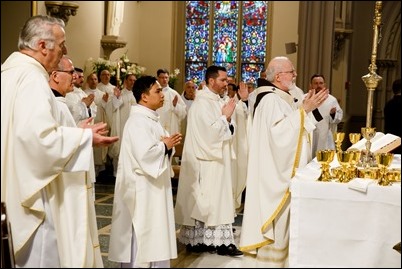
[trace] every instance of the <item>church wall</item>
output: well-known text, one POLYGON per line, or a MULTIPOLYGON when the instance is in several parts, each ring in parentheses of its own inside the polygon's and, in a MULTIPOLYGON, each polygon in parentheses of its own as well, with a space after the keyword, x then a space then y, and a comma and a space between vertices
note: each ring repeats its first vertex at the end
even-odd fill
MULTIPOLYGON (((123 22, 120 28, 120 37, 127 42, 126 47, 117 49, 111 53, 110 59, 115 60, 126 52, 131 61, 147 68, 146 73, 155 75, 157 69, 162 67, 172 69, 180 66, 173 66, 172 47, 174 43, 172 40, 174 23, 173 1, 168 2, 160 1, 125 1, 125 9, 123 22)), ((105 32, 105 16, 104 12, 105 6, 105 1, 78 1, 79 6, 76 16, 71 16, 66 27, 68 53, 76 66, 84 67, 87 59, 91 57, 95 59, 104 56, 100 41, 105 32)), ((272 24, 270 36, 273 41, 271 48, 268 48, 268 57, 272 56, 285 55, 285 42, 297 42, 298 1, 281 2, 273 0, 272 7, 272 24)), ((10 54, 12 50, 16 50, 16 45, 11 49, 3 50, 3 43, 7 40, 7 44, 16 44, 19 30, 24 22, 28 17, 30 12, 26 13, 19 23, 15 22, 9 24, 7 28, 2 25, 2 29, 10 33, 2 41, 2 62, 10 54)), ((10 14, 17 14, 22 8, 10 1, 5 10, 10 14)), ((37 1, 38 14, 46 14, 45 1, 37 1)), ((297 67, 297 54, 288 55, 297 67)))

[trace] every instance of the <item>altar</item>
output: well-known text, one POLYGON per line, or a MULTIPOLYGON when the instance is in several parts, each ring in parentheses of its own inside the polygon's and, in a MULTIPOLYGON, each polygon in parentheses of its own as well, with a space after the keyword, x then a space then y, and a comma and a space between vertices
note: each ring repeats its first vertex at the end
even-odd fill
MULTIPOLYGON (((354 189, 351 183, 321 182, 316 181, 320 173, 319 163, 312 161, 309 165, 297 172, 291 183, 290 233, 289 254, 289 267, 366 267, 401 268, 401 254, 392 248, 401 241, 401 183, 394 183, 390 186, 379 186, 374 181, 354 189)), ((401 156, 396 154, 392 166, 396 168, 401 166, 401 156)))

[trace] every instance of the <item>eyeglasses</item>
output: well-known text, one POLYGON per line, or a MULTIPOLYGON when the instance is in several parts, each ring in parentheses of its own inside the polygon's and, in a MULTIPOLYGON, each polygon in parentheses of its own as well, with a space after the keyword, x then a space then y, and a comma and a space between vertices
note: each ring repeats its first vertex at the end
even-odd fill
POLYGON ((76 70, 55 70, 58 72, 62 72, 67 73, 71 75, 73 75, 75 71, 76 70))
POLYGON ((291 71, 286 71, 278 72, 278 74, 282 73, 295 74, 296 72, 296 70, 289 70, 291 71))

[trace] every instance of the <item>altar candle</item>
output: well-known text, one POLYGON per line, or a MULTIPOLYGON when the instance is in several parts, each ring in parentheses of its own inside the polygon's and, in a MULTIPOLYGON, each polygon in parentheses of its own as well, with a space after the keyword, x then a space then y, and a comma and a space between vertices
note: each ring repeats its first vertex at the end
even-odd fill
POLYGON ((116 76, 117 82, 120 82, 120 60, 117 64, 117 72, 116 76))

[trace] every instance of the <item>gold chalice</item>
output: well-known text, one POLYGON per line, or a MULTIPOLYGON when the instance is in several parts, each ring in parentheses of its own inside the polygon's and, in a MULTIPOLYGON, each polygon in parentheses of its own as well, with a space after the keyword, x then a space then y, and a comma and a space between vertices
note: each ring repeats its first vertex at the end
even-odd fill
POLYGON ((342 144, 342 143, 345 137, 345 133, 343 132, 334 132, 333 136, 335 144, 336 144, 336 152, 339 152, 343 150, 341 148, 342 144))
POLYGON ((354 155, 355 154, 351 151, 338 151, 337 154, 338 161, 341 165, 342 169, 342 172, 339 178, 339 182, 346 183, 351 179, 349 171, 350 163, 354 155))
POLYGON ((352 153, 352 156, 350 161, 349 174, 350 179, 352 179, 358 176, 357 169, 357 167, 356 167, 360 160, 361 156, 361 151, 356 149, 349 149, 351 150, 347 150, 352 153))
POLYGON ((377 153, 375 156, 377 164, 380 169, 380 174, 378 182, 378 184, 384 186, 388 186, 390 183, 387 176, 387 169, 392 162, 394 156, 393 153, 377 153))
POLYGON ((335 153, 335 150, 331 150, 327 149, 329 150, 318 150, 316 153, 317 160, 321 165, 321 169, 322 171, 318 181, 322 181, 327 182, 332 178, 331 174, 329 170, 330 166, 329 164, 333 161, 335 153))
POLYGON ((365 158, 363 162, 363 166, 366 167, 370 167, 371 165, 371 156, 372 154, 370 150, 371 148, 371 139, 375 137, 376 133, 376 128, 372 127, 362 127, 361 130, 361 132, 363 136, 367 141, 366 142, 366 153, 365 158))
POLYGON ((360 139, 361 138, 361 134, 359 133, 349 133, 349 139, 352 144, 352 145, 357 143, 360 139))

